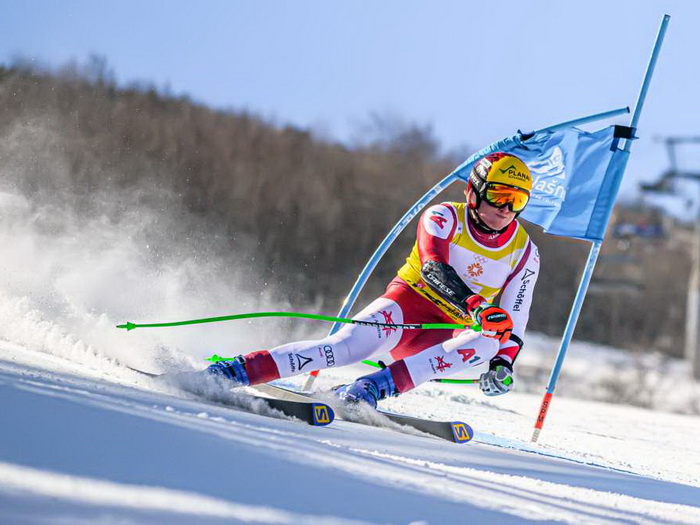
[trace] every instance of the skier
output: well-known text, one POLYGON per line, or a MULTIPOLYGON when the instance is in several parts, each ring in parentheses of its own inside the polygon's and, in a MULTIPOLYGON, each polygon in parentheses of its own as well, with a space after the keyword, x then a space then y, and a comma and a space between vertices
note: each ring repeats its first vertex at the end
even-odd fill
POLYGON ((267 351, 259 351, 214 364, 207 369, 209 373, 232 380, 237 385, 254 385, 314 370, 347 365, 366 359, 373 354, 389 352, 395 361, 388 366, 335 389, 336 395, 346 402, 365 402, 376 408, 378 400, 403 393, 428 380, 448 376, 483 363, 489 363, 489 370, 480 376, 480 389, 488 396, 504 395, 513 388, 513 364, 522 347, 534 286, 539 272, 539 254, 525 230, 516 219, 528 202, 533 182, 528 167, 515 155, 494 152, 477 162, 471 171, 465 192, 466 202, 443 203, 429 207, 421 216, 413 250, 384 293, 353 318, 360 320, 387 323, 456 323, 481 326, 481 333, 468 329, 451 331, 442 329, 406 330, 399 328, 346 325, 336 333, 323 339, 285 344, 267 351))

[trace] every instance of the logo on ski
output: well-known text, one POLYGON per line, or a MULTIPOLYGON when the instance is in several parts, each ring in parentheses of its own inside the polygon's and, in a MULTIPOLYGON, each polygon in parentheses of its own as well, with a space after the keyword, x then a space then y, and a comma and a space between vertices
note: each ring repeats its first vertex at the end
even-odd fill
POLYGON ((332 422, 331 414, 328 406, 320 404, 314 404, 314 424, 319 425, 326 425, 332 422))
POLYGON ((473 437, 473 431, 469 425, 460 422, 460 423, 451 423, 453 434, 454 434, 455 442, 462 443, 470 441, 473 437))
POLYGON ((313 361, 313 358, 309 358, 299 354, 295 354, 296 356, 298 366, 298 370, 302 370, 307 364, 313 361))

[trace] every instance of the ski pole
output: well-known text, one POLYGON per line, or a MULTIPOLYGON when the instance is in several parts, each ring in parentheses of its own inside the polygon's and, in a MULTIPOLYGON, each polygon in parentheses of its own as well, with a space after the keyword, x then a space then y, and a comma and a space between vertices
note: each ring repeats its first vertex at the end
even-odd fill
MULTIPOLYGON (((173 322, 138 324, 129 321, 116 327, 130 331, 137 328, 157 328, 220 322, 224 321, 266 317, 289 317, 310 319, 366 326, 375 326, 385 328, 420 329, 470 329, 476 332, 481 331, 481 326, 477 324, 469 325, 446 323, 419 323, 407 324, 385 323, 311 314, 292 312, 258 312, 250 313, 173 322)), ((478 383, 480 379, 435 379, 434 382, 457 384, 467 384, 478 383)), ((212 357, 205 359, 213 363, 234 359, 219 356, 215 354, 212 357)), ((362 363, 372 366, 381 368, 380 364, 365 359, 362 363)))
POLYGON ((254 312, 241 314, 173 322, 138 324, 131 322, 126 322, 125 324, 117 325, 117 328, 124 329, 128 331, 138 328, 157 328, 199 324, 246 319, 268 317, 282 317, 301 318, 366 326, 375 326, 385 328, 420 329, 470 329, 474 331, 481 331, 481 326, 476 324, 470 325, 447 323, 420 323, 406 324, 384 323, 304 313, 292 312, 254 312))

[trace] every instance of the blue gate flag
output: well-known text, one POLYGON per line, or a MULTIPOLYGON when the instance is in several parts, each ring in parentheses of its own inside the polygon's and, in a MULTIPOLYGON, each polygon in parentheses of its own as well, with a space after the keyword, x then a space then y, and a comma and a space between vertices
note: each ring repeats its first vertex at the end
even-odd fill
MULTIPOLYGON (((616 193, 629 153, 618 149, 619 138, 615 136, 616 126, 610 126, 594 132, 587 132, 574 127, 553 131, 544 130, 531 135, 518 135, 501 141, 488 148, 514 154, 524 161, 530 169, 533 177, 533 189, 530 202, 521 216, 526 220, 543 227, 544 231, 551 234, 594 241, 603 239, 608 217, 614 205, 616 193)), ((466 181, 472 166, 478 160, 472 157, 455 171, 456 176, 466 181)), ((478 153, 479 159, 490 152, 484 149, 478 153)))

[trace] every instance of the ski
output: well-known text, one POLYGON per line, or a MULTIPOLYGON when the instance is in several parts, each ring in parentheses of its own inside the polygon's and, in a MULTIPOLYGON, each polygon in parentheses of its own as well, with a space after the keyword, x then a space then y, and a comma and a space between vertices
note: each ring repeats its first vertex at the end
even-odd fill
MULTIPOLYGON (((243 396, 247 396, 261 401, 271 408, 279 411, 288 416, 296 418, 313 426, 325 426, 331 424, 335 417, 335 414, 332 408, 327 404, 306 398, 306 399, 289 400, 276 398, 269 398, 246 392, 236 392, 243 396)), ((168 374, 156 374, 137 369, 127 366, 129 369, 142 375, 154 378, 166 376, 168 374)), ((214 402, 246 410, 244 406, 228 402, 225 400, 217 400, 214 402)), ((205 396, 200 395, 204 400, 213 401, 205 396)))
POLYGON ((473 437, 474 432, 470 425, 464 422, 458 421, 438 421, 395 413, 381 409, 377 409, 378 412, 397 424, 408 426, 425 433, 450 441, 457 443, 465 443, 470 441, 473 437))
MULTIPOLYGON (((472 440, 474 433, 470 425, 464 422, 458 421, 436 421, 423 418, 394 413, 381 409, 377 409, 377 412, 391 421, 397 424, 409 427, 445 440, 457 443, 466 443, 472 440)), ((282 387, 266 384, 253 386, 253 388, 259 391, 283 400, 292 401, 300 401, 314 398, 313 394, 298 391, 282 387)))

